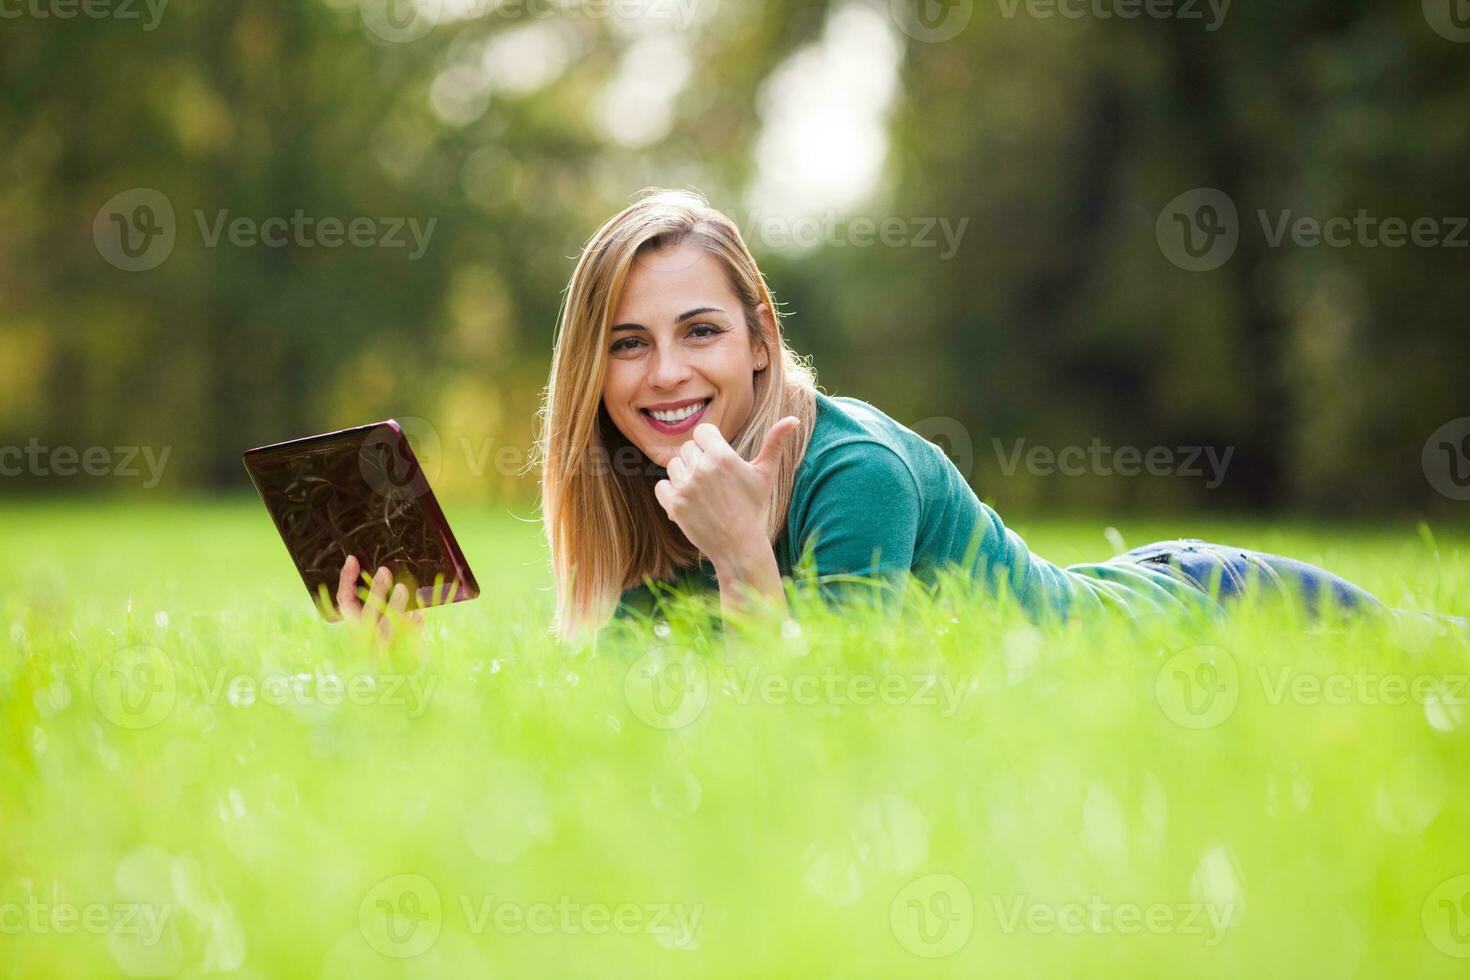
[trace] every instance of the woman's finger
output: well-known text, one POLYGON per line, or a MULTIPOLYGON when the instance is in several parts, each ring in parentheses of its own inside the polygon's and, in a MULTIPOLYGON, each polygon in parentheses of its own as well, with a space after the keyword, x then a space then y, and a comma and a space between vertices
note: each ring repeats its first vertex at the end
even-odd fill
POLYGON ((409 594, 406 584, 398 583, 393 589, 387 605, 387 611, 379 621, 379 629, 385 639, 391 638, 394 624, 403 618, 409 598, 409 594))
POLYGON ((693 430, 692 439, 704 453, 714 457, 719 457, 724 455, 739 456, 724 438, 718 427, 712 423, 702 422, 693 430))
POLYGON ((380 620, 387 601, 388 592, 392 584, 392 578, 391 573, 387 567, 380 567, 372 579, 369 595, 363 609, 362 618, 368 625, 376 625, 380 620))
POLYGON ((674 487, 670 480, 664 479, 659 481, 655 484, 654 491, 657 500, 667 513, 673 503, 675 495, 674 487))
POLYGON ((349 555, 344 563, 340 573, 336 596, 338 611, 343 618, 357 618, 361 613, 361 605, 355 592, 360 568, 358 560, 355 556, 349 555))
POLYGON ((690 440, 685 442, 680 448, 679 453, 691 474, 694 472, 699 461, 703 454, 703 450, 694 441, 690 440))
POLYGON ((776 422, 767 433, 760 452, 751 465, 774 477, 779 464, 782 451, 800 427, 800 420, 794 416, 786 416, 776 422))
POLYGON ((681 456, 676 456, 671 459, 667 470, 670 480, 678 484, 682 484, 688 478, 689 470, 687 465, 681 456))

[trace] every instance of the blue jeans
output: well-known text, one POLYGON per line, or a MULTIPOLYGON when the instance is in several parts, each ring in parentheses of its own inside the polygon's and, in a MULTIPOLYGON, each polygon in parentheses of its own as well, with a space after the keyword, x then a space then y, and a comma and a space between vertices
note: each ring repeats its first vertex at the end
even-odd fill
POLYGON ((1293 559, 1195 539, 1180 539, 1145 545, 1115 557, 1110 561, 1170 567, 1224 604, 1247 594, 1301 598, 1310 617, 1320 616, 1324 599, 1339 613, 1380 613, 1389 611, 1389 607, 1361 588, 1321 568, 1293 559))

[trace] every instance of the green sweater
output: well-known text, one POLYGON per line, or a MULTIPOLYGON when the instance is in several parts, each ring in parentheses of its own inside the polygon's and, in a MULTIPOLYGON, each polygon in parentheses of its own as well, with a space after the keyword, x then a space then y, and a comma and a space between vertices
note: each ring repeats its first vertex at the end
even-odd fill
MULTIPOLYGON (((1112 607, 1141 618, 1158 612, 1221 616, 1219 605, 1191 581, 1166 567, 1119 563, 1078 564, 1063 568, 1032 554, 1019 536, 1005 527, 996 511, 980 501, 942 449, 860 399, 817 394, 817 416, 809 445, 796 474, 785 529, 774 545, 780 574, 788 578, 809 545, 822 593, 837 600, 854 586, 853 577, 885 580, 899 586, 908 572, 929 582, 942 567, 963 567, 992 594, 1009 593, 1035 621, 1052 616, 1065 621, 1076 614, 1112 607)), ((616 614, 620 618, 634 612, 652 613, 657 603, 652 592, 645 586, 625 591, 616 614)), ((719 588, 708 561, 671 583, 680 588, 719 588)))

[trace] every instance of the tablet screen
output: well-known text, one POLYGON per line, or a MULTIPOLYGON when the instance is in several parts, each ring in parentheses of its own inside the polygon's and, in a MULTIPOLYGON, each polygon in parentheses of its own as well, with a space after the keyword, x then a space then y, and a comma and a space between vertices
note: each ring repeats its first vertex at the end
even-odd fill
POLYGON ((244 454, 244 462, 314 602, 324 586, 331 608, 335 610, 337 585, 345 557, 354 553, 368 575, 383 565, 410 588, 410 608, 475 598, 479 589, 402 429, 394 420, 254 449, 244 454))

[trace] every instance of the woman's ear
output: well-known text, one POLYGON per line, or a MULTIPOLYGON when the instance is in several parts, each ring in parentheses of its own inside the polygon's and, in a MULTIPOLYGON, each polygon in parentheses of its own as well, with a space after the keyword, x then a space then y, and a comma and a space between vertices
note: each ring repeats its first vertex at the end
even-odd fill
POLYGON ((769 306, 762 302, 756 307, 755 314, 756 319, 760 326, 760 337, 752 337, 752 343, 755 354, 755 371, 759 372, 765 370, 769 365, 771 352, 774 348, 776 339, 774 318, 769 306))

